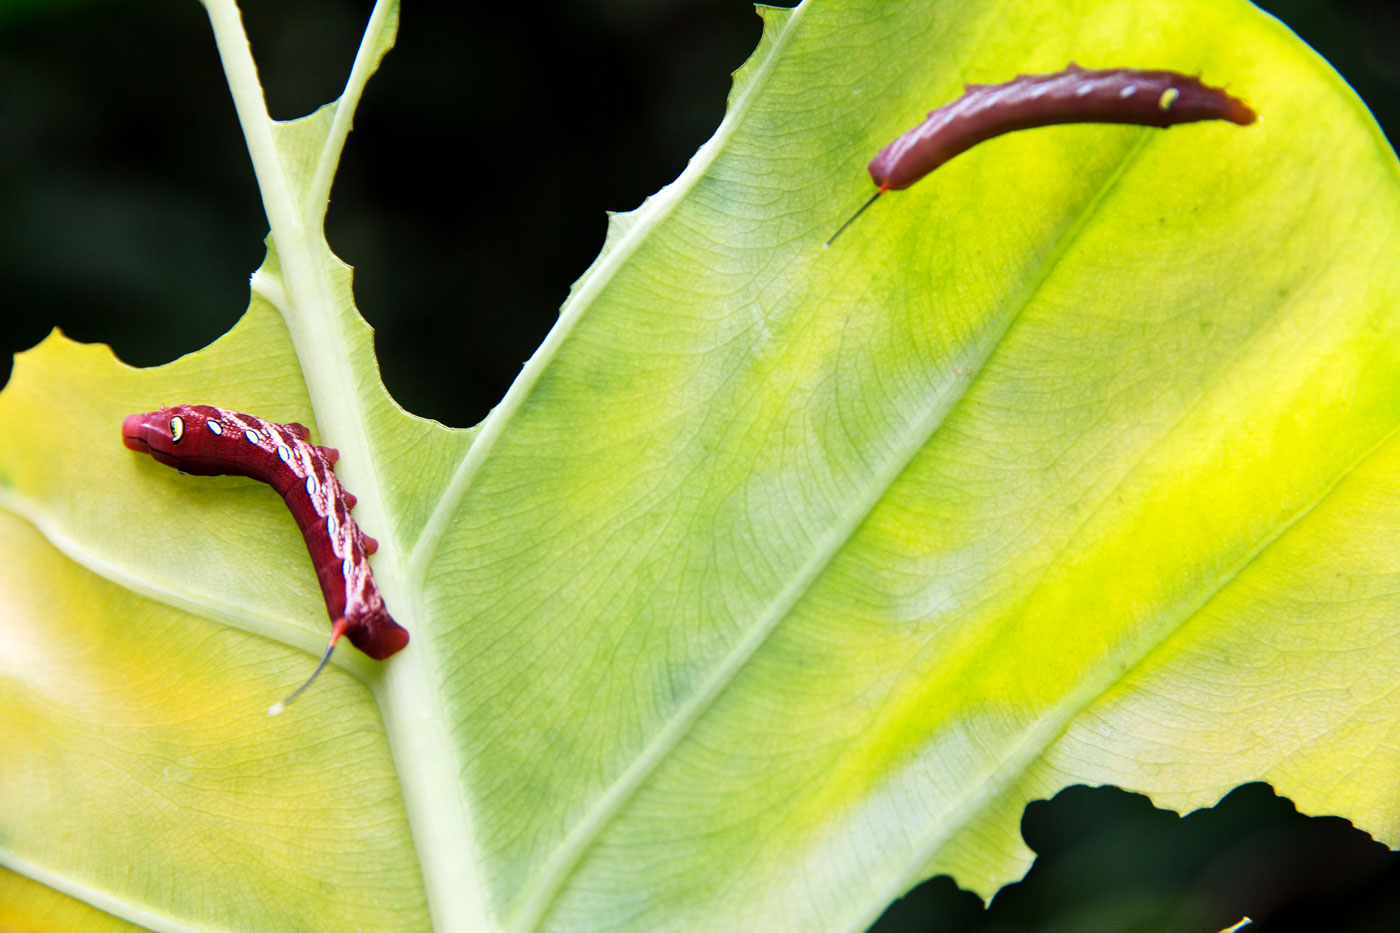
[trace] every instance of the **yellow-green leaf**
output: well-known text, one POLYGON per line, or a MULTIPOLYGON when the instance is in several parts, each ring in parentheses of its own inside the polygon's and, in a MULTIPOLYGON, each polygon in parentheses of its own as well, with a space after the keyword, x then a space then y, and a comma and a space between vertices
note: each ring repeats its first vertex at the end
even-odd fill
POLYGON ((1229 0, 811 0, 792 11, 764 8, 765 38, 737 77, 725 121, 677 180, 611 227, 606 246, 501 404, 473 432, 455 431, 407 415, 384 392, 345 269, 319 235, 326 190, 359 90, 393 37, 395 5, 378 3, 345 97, 294 125, 269 122, 231 0, 207 0, 269 215, 272 245, 240 325, 204 351, 148 371, 56 335, 20 358, 0 401, 0 489, 6 569, 0 577, 0 864, 30 882, 3 880, 32 914, 55 891, 151 929, 423 929, 598 929, 859 929, 920 878, 944 872, 984 896, 1021 874, 1031 858, 1017 831, 1025 803, 1076 782, 1118 784, 1181 810, 1210 804, 1242 781, 1266 779, 1308 812, 1342 814, 1390 844, 1400 841, 1399 643, 1400 397, 1396 159, 1362 104, 1296 36, 1246 3, 1229 0), (280 720, 261 713, 307 670, 327 631, 308 558, 277 494, 249 480, 184 477, 120 446, 121 416, 174 402, 206 402, 315 426, 381 549, 372 566, 410 647, 381 665, 350 653, 280 720), (969 83, 1060 69, 1068 62, 1197 72, 1258 110, 1257 125, 1067 126, 1006 135, 959 157, 907 192, 888 194, 830 249, 822 243, 872 189, 862 167, 880 146, 969 83))

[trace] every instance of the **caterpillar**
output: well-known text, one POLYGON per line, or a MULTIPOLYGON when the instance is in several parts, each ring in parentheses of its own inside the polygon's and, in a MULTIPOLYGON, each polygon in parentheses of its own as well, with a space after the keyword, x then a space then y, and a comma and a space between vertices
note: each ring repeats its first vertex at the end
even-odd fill
POLYGON ((280 424, 209 405, 179 405, 127 416, 121 423, 124 446, 191 475, 243 475, 269 484, 283 497, 301 531, 316 571, 332 626, 328 647, 311 676, 285 700, 268 710, 274 715, 302 693, 325 667, 342 633, 360 650, 377 661, 391 656, 407 645, 410 635, 389 616, 366 558, 378 549, 377 541, 362 532, 350 514, 357 501, 340 483, 332 470, 340 454, 335 449, 312 445, 307 428, 298 423, 280 424))
POLYGON ((967 84, 961 97, 930 112, 925 120, 883 147, 867 167, 878 190, 827 240, 829 244, 886 191, 905 189, 952 158, 980 143, 1005 133, 1043 126, 1073 123, 1118 123, 1165 128, 1182 123, 1220 119, 1247 126, 1257 118, 1253 110, 1240 100, 1194 77, 1167 70, 1112 69, 1092 70, 1070 63, 1064 70, 1050 74, 1021 75, 1003 84, 967 84))

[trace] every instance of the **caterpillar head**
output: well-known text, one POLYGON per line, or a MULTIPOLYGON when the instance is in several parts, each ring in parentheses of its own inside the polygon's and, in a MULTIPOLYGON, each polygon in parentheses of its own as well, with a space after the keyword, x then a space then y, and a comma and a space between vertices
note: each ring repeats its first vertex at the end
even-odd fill
POLYGON ((171 408, 129 415, 122 422, 123 445, 132 450, 148 454, 166 465, 178 466, 178 458, 174 453, 189 432, 193 414, 183 407, 179 409, 171 408))

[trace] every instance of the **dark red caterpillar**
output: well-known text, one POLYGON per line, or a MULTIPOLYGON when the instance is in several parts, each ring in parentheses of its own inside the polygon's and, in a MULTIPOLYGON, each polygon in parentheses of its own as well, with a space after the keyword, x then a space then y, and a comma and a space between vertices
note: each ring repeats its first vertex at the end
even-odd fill
POLYGON ((162 463, 194 475, 240 474, 269 484, 283 497, 302 532, 315 567, 333 629, 325 654, 311 677, 286 700, 269 711, 275 714, 308 686, 325 665, 341 633, 370 658, 385 659, 405 647, 410 635, 389 616, 366 559, 378 549, 376 540, 363 534, 349 513, 357 501, 343 489, 332 469, 339 452, 308 443, 309 432, 302 424, 274 424, 250 415, 205 405, 180 405, 126 417, 122 425, 123 443, 130 449, 149 454, 162 463))
POLYGON ((904 189, 938 167, 981 142, 1011 131, 1066 123, 1119 123, 1164 128, 1183 123, 1219 119, 1242 125, 1251 124, 1257 117, 1247 105, 1218 88, 1203 84, 1199 79, 1172 71, 1119 68, 1089 71, 1072 63, 1061 72, 1039 75, 1020 75, 1005 84, 967 84, 961 97, 929 113, 926 120, 885 146, 867 166, 878 190, 827 242, 827 246, 885 191, 904 189))

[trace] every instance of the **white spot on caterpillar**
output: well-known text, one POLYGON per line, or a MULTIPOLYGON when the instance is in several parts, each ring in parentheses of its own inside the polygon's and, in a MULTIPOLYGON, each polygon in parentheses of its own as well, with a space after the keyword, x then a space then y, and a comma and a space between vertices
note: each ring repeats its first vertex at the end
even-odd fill
POLYGON ((980 107, 987 108, 994 106, 1010 93, 1014 92, 1014 89, 1002 88, 990 88, 990 86, 982 86, 989 89, 989 94, 981 100, 980 107))
POLYGON ((350 579, 352 572, 352 562, 348 556, 343 560, 342 567, 342 573, 345 579, 350 579))
POLYGON ((169 427, 173 443, 179 443, 183 437, 184 427, 184 419, 178 415, 170 419, 169 427))
POLYGON ((1133 84, 1129 84, 1120 90, 1119 95, 1122 98, 1126 99, 1132 97, 1138 90, 1137 85, 1133 84))
POLYGON ((1043 96, 1048 92, 1049 88, 1047 84, 1037 84, 1030 89, 1028 96, 1033 99, 1037 99, 1043 96))
POLYGON ((1163 111, 1169 111, 1181 94, 1178 88, 1170 87, 1163 91, 1159 98, 1158 103, 1159 109, 1163 111))
POLYGON ((1080 85, 1076 90, 1076 96, 1083 97, 1093 92, 1095 88, 1094 83, 1087 82, 1080 85))
POLYGON ((284 445, 278 444, 277 451, 280 458, 284 463, 290 464, 291 460, 291 452, 289 448, 284 445))
POLYGON ((326 520, 328 535, 333 539, 337 533, 337 521, 333 512, 327 515, 327 522, 326 520))
POLYGON ((245 439, 250 443, 255 445, 260 443, 262 439, 260 434, 256 430, 250 429, 245 429, 244 434, 245 439))
POLYGON ((216 435, 222 435, 223 431, 223 425, 218 421, 210 420, 206 422, 206 426, 210 432, 216 435))
POLYGON ((319 487, 318 481, 314 475, 307 475, 305 485, 308 496, 314 496, 316 493, 319 487))

